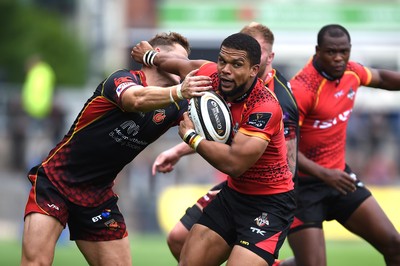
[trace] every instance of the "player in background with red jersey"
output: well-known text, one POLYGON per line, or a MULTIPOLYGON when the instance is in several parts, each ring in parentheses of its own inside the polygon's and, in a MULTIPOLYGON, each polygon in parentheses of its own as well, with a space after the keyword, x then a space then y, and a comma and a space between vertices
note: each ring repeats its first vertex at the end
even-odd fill
MULTIPOLYGON (((141 71, 119 70, 114 72, 98 85, 93 94, 87 101, 68 132, 41 163, 30 170, 28 176, 32 186, 26 206, 22 246, 22 256, 21 265, 52 265, 56 243, 63 229, 68 224, 71 240, 74 240, 87 261, 91 265, 132 265, 128 235, 124 218, 117 205, 118 197, 113 190, 114 181, 120 171, 144 149, 158 138, 172 126, 178 124, 188 104, 186 100, 179 99, 202 95, 203 91, 210 89, 210 77, 194 76, 195 72, 190 73, 182 84, 178 85, 180 77, 160 70, 154 67, 144 67, 141 71)), ((158 34, 150 41, 157 50, 187 58, 190 50, 188 42, 182 35, 172 32, 168 34, 158 34)))
MULTIPOLYGON (((297 152, 298 116, 297 105, 291 92, 290 85, 286 79, 275 69, 271 66, 275 55, 273 51, 274 35, 270 29, 264 25, 253 22, 243 28, 240 32, 250 35, 258 41, 261 47, 261 52, 260 67, 258 77, 262 79, 267 87, 275 93, 283 111, 283 117, 285 138, 288 156, 287 155, 290 168, 293 176, 296 170, 297 152)), ((207 194, 199 198, 195 204, 187 209, 185 213, 169 233, 167 237, 167 243, 174 257, 179 261, 180 253, 187 236, 191 228, 198 220, 202 214, 202 210, 217 194, 224 182, 222 182, 211 188, 207 194)), ((165 173, 173 170, 174 166, 182 156, 181 151, 188 147, 186 143, 183 142, 161 153, 153 163, 152 172, 154 176, 156 171, 165 173)))
POLYGON ((333 24, 325 26, 319 31, 315 55, 301 71, 294 76, 290 82, 298 105, 300 124, 298 192, 298 204, 294 221, 288 237, 289 243, 293 251, 295 258, 276 263, 275 265, 322 266, 326 265, 326 254, 324 236, 322 225, 325 220, 336 220, 348 230, 366 240, 383 255, 386 265, 396 266, 400 265, 400 236, 392 223, 366 187, 355 177, 345 160, 346 130, 349 119, 353 109, 356 94, 360 86, 379 88, 392 91, 400 90, 400 73, 387 70, 369 68, 350 60, 351 42, 349 33, 343 26, 333 24))
MULTIPOLYGON (((199 67, 198 74, 211 76, 213 89, 225 97, 231 109, 235 133, 231 145, 206 140, 195 133, 193 142, 187 140, 188 133, 194 131, 194 126, 186 112, 179 128, 179 135, 200 155, 218 170, 227 174, 227 181, 215 198, 204 208, 201 218, 191 229, 181 253, 179 265, 220 265, 228 258, 227 265, 272 265, 281 247, 292 220, 295 205, 292 175, 288 166, 283 128, 283 114, 276 96, 264 85, 262 80, 257 78, 261 53, 260 45, 252 36, 238 32, 226 38, 221 45, 217 64, 203 60, 190 60, 177 58, 166 53, 159 53, 154 55, 154 64, 166 71, 184 76, 189 71, 199 67)), ((152 48, 147 42, 142 42, 133 48, 132 55, 135 60, 141 62, 143 57, 152 48)))

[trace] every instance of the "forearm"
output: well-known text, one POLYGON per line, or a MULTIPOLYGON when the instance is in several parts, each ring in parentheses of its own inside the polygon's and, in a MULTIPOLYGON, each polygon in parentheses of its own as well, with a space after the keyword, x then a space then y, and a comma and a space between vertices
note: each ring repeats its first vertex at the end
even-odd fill
POLYGON ((145 87, 139 86, 135 86, 129 89, 124 93, 123 98, 123 106, 126 111, 133 112, 146 112, 157 109, 165 107, 174 102, 178 108, 177 102, 180 100, 177 93, 178 88, 179 84, 175 86, 166 87, 150 86, 145 87))
POLYGON ((286 140, 287 154, 287 159, 290 170, 293 176, 295 175, 297 160, 297 139, 296 137, 288 140, 286 140))
POLYGON ((299 150, 298 155, 298 169, 302 172, 306 174, 317 178, 322 180, 323 181, 325 176, 326 168, 323 167, 309 159, 302 153, 299 150))

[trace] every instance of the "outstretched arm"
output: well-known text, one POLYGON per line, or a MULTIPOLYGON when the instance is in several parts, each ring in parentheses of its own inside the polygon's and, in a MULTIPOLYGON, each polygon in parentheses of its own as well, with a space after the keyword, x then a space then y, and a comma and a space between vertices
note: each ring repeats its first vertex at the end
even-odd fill
POLYGON ((186 155, 194 153, 194 151, 185 143, 183 142, 159 154, 154 162, 152 166, 152 174, 155 176, 156 172, 160 172, 164 173, 171 172, 174 168, 174 167, 181 157, 185 156, 186 155))
POLYGON ((400 72, 390 71, 391 70, 377 69, 371 69, 370 67, 371 74, 372 72, 372 77, 371 81, 369 85, 371 87, 379 88, 391 91, 396 91, 400 90, 400 72))
POLYGON ((143 64, 145 63, 144 60, 145 53, 152 49, 155 53, 154 56, 151 60, 152 64, 158 67, 167 72, 172 73, 178 75, 183 79, 191 71, 198 68, 209 61, 205 60, 191 60, 183 56, 180 56, 173 53, 164 52, 160 52, 159 50, 153 50, 153 48, 147 41, 142 41, 132 48, 131 57, 137 62, 143 64))
POLYGON ((141 86, 132 86, 127 89, 122 96, 122 102, 124 110, 131 112, 139 112, 137 111, 145 112, 164 107, 172 103, 176 103, 183 99, 189 99, 196 96, 201 96, 203 92, 212 89, 210 77, 204 76, 194 76, 197 72, 197 70, 192 70, 186 77, 182 84, 169 87, 149 86, 145 87, 141 86))

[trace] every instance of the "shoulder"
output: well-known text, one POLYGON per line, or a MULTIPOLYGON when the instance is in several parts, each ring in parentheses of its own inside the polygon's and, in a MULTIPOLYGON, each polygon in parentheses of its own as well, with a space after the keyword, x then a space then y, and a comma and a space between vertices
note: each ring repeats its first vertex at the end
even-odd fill
POLYGON ((294 93, 299 90, 304 91, 302 92, 307 91, 313 93, 317 92, 318 89, 323 79, 323 78, 314 67, 310 61, 307 65, 294 76, 290 81, 291 88, 294 93))

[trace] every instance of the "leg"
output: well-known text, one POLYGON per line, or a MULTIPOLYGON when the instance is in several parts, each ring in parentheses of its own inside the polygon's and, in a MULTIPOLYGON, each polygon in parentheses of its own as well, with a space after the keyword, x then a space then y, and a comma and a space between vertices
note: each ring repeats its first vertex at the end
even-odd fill
POLYGON ((243 247, 236 245, 235 245, 228 259, 226 266, 269 266, 267 262, 262 258, 256 254, 249 250, 243 247))
POLYGON ((128 266, 132 265, 132 260, 130 250, 130 245, 128 237, 124 237, 124 238, 116 240, 106 241, 91 241, 77 240, 76 242, 78 247, 83 254, 90 265, 96 266, 105 265, 128 266))
POLYGON ((211 266, 216 265, 221 265, 225 260, 231 249, 230 247, 221 236, 207 227, 199 224, 195 224, 190 231, 181 253, 179 265, 182 266, 201 266, 206 265, 211 266))
POLYGON ((280 265, 285 266, 291 265, 306 266, 323 266, 327 264, 326 259, 326 252, 325 241, 323 231, 321 228, 306 228, 288 235, 288 241, 293 252, 295 257, 295 262, 291 259, 283 261, 280 265))
POLYGON ((366 240, 376 248, 384 257, 387 265, 400 265, 400 236, 396 229, 379 205, 373 196, 370 196, 361 204, 343 225, 350 231, 366 240))
POLYGON ((189 233, 189 230, 179 221, 169 233, 167 237, 167 243, 170 250, 173 255, 178 262, 179 260, 180 254, 185 241, 189 233))
POLYGON ((26 216, 24 224, 24 228, 22 246, 22 254, 21 265, 51 265, 53 261, 56 243, 61 233, 64 228, 58 220, 53 217, 37 213, 33 213, 26 216))

